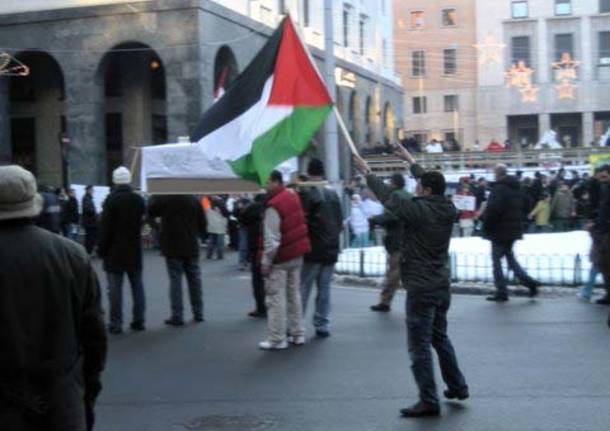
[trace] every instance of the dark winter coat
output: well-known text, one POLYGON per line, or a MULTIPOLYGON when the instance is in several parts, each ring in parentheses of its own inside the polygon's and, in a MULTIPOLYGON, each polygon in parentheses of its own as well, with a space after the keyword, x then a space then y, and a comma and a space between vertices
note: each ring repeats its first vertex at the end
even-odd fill
POLYGON ((260 245, 262 232, 262 228, 265 206, 262 201, 255 201, 239 211, 238 220, 241 225, 246 228, 248 236, 248 247, 251 258, 260 257, 260 245))
POLYGON ((0 429, 14 431, 84 431, 86 427, 86 412, 91 412, 96 398, 101 388, 100 375, 104 367, 107 345, 98 282, 84 249, 74 242, 40 229, 27 220, 0 221, 0 343, 2 350, 0 357, 0 429), (22 411, 24 401, 16 401, 17 393, 21 399, 31 401, 39 397, 46 413, 32 418, 38 423, 26 421, 22 411))
POLYGON ((527 201, 525 195, 517 178, 513 176, 506 176, 495 184, 492 189, 486 208, 483 215, 483 233, 485 238, 494 241, 507 242, 516 240, 522 238, 524 228, 523 224, 527 214, 527 201))
MULTIPOLYGON (((385 230, 384 245, 387 252, 391 254, 400 251, 401 246, 403 239, 403 224, 401 220, 386 210, 385 209, 383 214, 372 219, 372 223, 382 226, 385 230)), ((407 199, 409 196, 407 192, 403 190, 395 190, 396 195, 402 195, 403 199, 407 199)))
POLYGON ((55 193, 48 192, 44 192, 40 194, 43 198, 43 207, 37 223, 40 227, 54 233, 61 233, 61 208, 59 198, 55 193))
MULTIPOLYGON (((367 175, 368 186, 377 196, 384 206, 387 213, 401 220, 403 224, 403 231, 401 251, 401 278, 409 296, 414 298, 436 296, 446 297, 449 293, 450 283, 449 247, 454 222, 457 216, 457 211, 454 205, 443 196, 437 196, 415 197, 403 191, 397 191, 384 184, 382 180, 374 175, 367 175)), ((411 166, 411 172, 416 178, 421 176, 424 171, 418 164, 411 166)))
POLYGON ((82 199, 82 219, 81 217, 82 226, 86 228, 93 228, 97 227, 98 220, 96 207, 92 196, 86 193, 82 199))
POLYGON ((326 265, 331 265, 337 262, 340 249, 340 237, 343 227, 343 217, 340 199, 336 192, 332 189, 328 187, 302 187, 299 193, 307 222, 309 239, 311 244, 311 251, 304 256, 304 260, 308 262, 320 263, 326 265))
POLYGON ((162 254, 167 258, 189 259, 199 256, 199 239, 206 231, 206 219, 202 206, 194 195, 168 195, 166 196, 156 196, 151 199, 149 206, 149 216, 153 218, 161 218, 160 243, 162 254))
POLYGON ((75 224, 79 224, 79 213, 78 202, 75 197, 68 197, 68 199, 64 201, 62 209, 62 225, 75 224))
POLYGON ((105 200, 101 217, 98 247, 98 255, 104 259, 104 270, 108 272, 117 272, 142 269, 142 242, 141 233, 143 220, 146 213, 145 203, 142 197, 136 193, 128 186, 119 186, 105 200))

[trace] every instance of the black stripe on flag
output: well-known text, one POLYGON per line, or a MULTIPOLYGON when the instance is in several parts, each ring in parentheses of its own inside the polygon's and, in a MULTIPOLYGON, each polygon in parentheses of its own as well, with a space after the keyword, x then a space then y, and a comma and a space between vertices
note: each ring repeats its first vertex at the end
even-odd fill
POLYGON ((204 113, 191 137, 191 142, 197 142, 207 135, 242 115, 261 99, 264 86, 269 77, 274 73, 275 65, 284 26, 283 20, 265 45, 246 68, 226 90, 224 95, 204 113))

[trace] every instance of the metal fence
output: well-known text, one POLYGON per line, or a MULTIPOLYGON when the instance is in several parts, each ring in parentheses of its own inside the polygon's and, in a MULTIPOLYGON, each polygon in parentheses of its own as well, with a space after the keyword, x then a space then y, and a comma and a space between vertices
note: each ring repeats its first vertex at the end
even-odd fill
MULTIPOLYGON (((545 255, 515 255, 523 267, 531 276, 548 285, 565 286, 578 286, 586 282, 591 266, 588 257, 584 257, 579 254, 549 254, 545 255)), ((360 277, 383 277, 386 271, 388 259, 385 250, 381 247, 371 247, 358 249, 347 249, 343 251, 336 266, 336 273, 342 275, 352 275, 360 277)), ((480 254, 450 253, 449 260, 452 282, 493 282, 493 266, 490 254, 480 254)), ((516 280, 513 273, 509 271, 504 262, 504 271, 511 283, 516 284, 516 280)))

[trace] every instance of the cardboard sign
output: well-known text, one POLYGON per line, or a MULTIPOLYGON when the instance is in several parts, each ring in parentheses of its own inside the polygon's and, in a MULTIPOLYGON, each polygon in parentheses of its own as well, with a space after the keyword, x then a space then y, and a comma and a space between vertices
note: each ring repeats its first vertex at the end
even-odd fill
POLYGON ((457 209, 461 211, 475 211, 476 207, 476 200, 474 196, 460 195, 454 195, 452 200, 457 209))

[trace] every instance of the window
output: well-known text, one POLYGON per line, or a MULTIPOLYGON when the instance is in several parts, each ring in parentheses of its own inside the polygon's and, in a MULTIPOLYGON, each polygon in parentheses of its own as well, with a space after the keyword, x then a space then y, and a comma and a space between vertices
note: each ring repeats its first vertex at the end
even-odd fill
POLYGON ((554 54, 555 61, 561 61, 563 53, 568 53, 572 59, 574 59, 573 44, 573 34, 556 34, 555 37, 555 56, 554 54))
POLYGON ((527 1, 513 1, 511 4, 511 14, 512 18, 516 19, 519 18, 527 18, 528 16, 528 5, 527 1))
POLYGON ((452 75, 456 74, 457 66, 457 53, 456 49, 443 49, 443 73, 446 75, 452 75))
POLYGON ((456 95, 445 95, 444 98, 444 111, 447 112, 454 112, 458 111, 459 108, 458 103, 458 96, 456 95))
POLYGON ((362 15, 360 16, 359 27, 359 51, 360 55, 365 55, 367 35, 367 27, 368 19, 366 16, 362 15))
POLYGON ((521 36, 517 37, 513 37, 511 40, 512 58, 512 64, 516 65, 522 60, 525 64, 525 65, 529 67, 531 66, 530 51, 530 38, 526 36, 521 36))
POLYGON ((308 0, 303 0, 303 23, 304 27, 309 27, 310 25, 310 1, 308 0))
POLYGON ((350 34, 349 30, 350 16, 350 8, 348 5, 344 5, 344 7, 342 17, 343 23, 342 21, 343 27, 343 46, 348 48, 349 44, 349 40, 350 34))
POLYGON ((411 28, 414 29, 423 29, 424 27, 424 12, 422 11, 415 11, 411 12, 411 28))
POLYGON ((600 13, 606 13, 610 12, 610 0, 600 0, 600 13))
POLYGON ((599 32, 599 65, 610 66, 610 31, 599 32))
POLYGON ((427 111, 427 99, 424 95, 419 97, 414 97, 412 98, 413 106, 413 113, 415 114, 419 114, 426 113, 427 111))
POLYGON ((448 27, 455 26, 456 24, 456 9, 454 8, 451 8, 447 9, 443 9, 442 12, 442 26, 444 27, 448 27))
POLYGON ((419 77, 424 76, 426 71, 425 64, 425 51, 414 51, 412 54, 412 77, 419 77))
POLYGON ((559 16, 566 15, 571 15, 572 11, 571 4, 571 0, 555 0, 555 15, 559 16))

